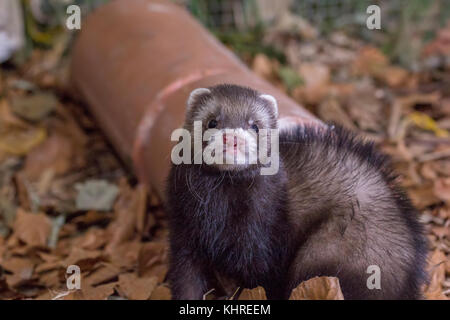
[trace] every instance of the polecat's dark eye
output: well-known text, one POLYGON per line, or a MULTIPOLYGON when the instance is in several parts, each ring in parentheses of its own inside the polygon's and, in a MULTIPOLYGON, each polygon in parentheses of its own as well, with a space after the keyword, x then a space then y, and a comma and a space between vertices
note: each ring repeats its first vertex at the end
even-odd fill
POLYGON ((217 125, 217 121, 213 119, 211 120, 210 120, 208 124, 208 128, 215 128, 217 125))
POLYGON ((254 131, 255 130, 256 133, 260 132, 259 131, 259 129, 257 125, 256 124, 252 124, 251 127, 254 131))

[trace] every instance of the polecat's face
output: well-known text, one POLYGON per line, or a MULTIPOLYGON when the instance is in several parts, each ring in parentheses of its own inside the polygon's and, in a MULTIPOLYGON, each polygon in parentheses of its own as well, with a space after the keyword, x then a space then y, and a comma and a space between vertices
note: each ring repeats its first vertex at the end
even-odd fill
POLYGON ((203 136, 202 143, 203 163, 221 170, 241 170, 251 167, 256 167, 260 165, 258 149, 263 144, 259 144, 262 135, 270 135, 270 129, 277 129, 277 102, 271 95, 263 95, 251 89, 233 85, 220 85, 209 88, 200 88, 193 91, 188 99, 185 126, 192 134, 196 130, 201 129, 203 136))

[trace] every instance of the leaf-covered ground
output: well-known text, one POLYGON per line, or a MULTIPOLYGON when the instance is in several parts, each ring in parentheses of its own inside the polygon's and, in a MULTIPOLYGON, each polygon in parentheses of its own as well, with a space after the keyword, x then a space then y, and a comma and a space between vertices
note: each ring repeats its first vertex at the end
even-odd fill
MULTIPOLYGON (((68 61, 62 45, 49 50, 35 49, 30 60, 18 67, 10 65, 2 67, 0 77, 0 299, 170 299, 170 290, 165 280, 167 272, 167 225, 164 212, 157 196, 136 183, 131 173, 119 160, 85 107, 72 93, 67 81, 68 61), (81 290, 69 290, 66 285, 67 269, 72 264, 81 268, 81 290)), ((253 70, 293 97, 323 120, 337 122, 375 141, 383 151, 391 156, 401 183, 421 213, 430 243, 429 268, 431 283, 423 290, 427 299, 449 299, 450 292, 450 24, 424 51, 421 71, 414 73, 392 64, 380 50, 339 33, 321 39, 314 33, 304 34, 278 27, 266 35, 265 41, 285 54, 288 62, 284 65, 262 54, 243 58, 253 70)), ((312 278, 294 290, 291 299, 343 299, 337 278, 312 278)), ((240 299, 265 298, 264 289, 258 288, 241 292, 240 299)), ((215 297, 213 292, 205 298, 215 297)))

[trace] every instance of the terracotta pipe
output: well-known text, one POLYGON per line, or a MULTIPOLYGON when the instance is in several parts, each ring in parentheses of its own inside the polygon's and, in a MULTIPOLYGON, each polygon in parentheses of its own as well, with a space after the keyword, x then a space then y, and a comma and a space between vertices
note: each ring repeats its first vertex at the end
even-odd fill
POLYGON ((185 103, 190 92, 197 87, 206 87, 221 83, 231 83, 249 86, 261 92, 271 94, 278 100, 281 125, 294 121, 319 121, 308 112, 287 96, 253 73, 219 42, 184 9, 168 1, 160 0, 115 0, 101 7, 88 17, 84 24, 74 47, 71 70, 73 84, 80 93, 103 129, 123 159, 132 164, 140 181, 154 188, 162 197, 166 178, 170 165, 170 153, 173 143, 169 140, 173 130, 182 126, 185 112, 185 103))

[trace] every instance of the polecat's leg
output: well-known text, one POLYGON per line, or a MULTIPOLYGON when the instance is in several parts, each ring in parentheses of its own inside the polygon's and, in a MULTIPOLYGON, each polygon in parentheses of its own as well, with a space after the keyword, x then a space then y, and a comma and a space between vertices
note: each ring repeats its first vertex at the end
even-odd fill
POLYGON ((200 264, 199 262, 193 260, 192 255, 184 252, 171 251, 171 259, 170 263, 169 276, 171 280, 172 292, 172 299, 177 300, 202 300, 204 295, 208 290, 208 275, 200 264))

